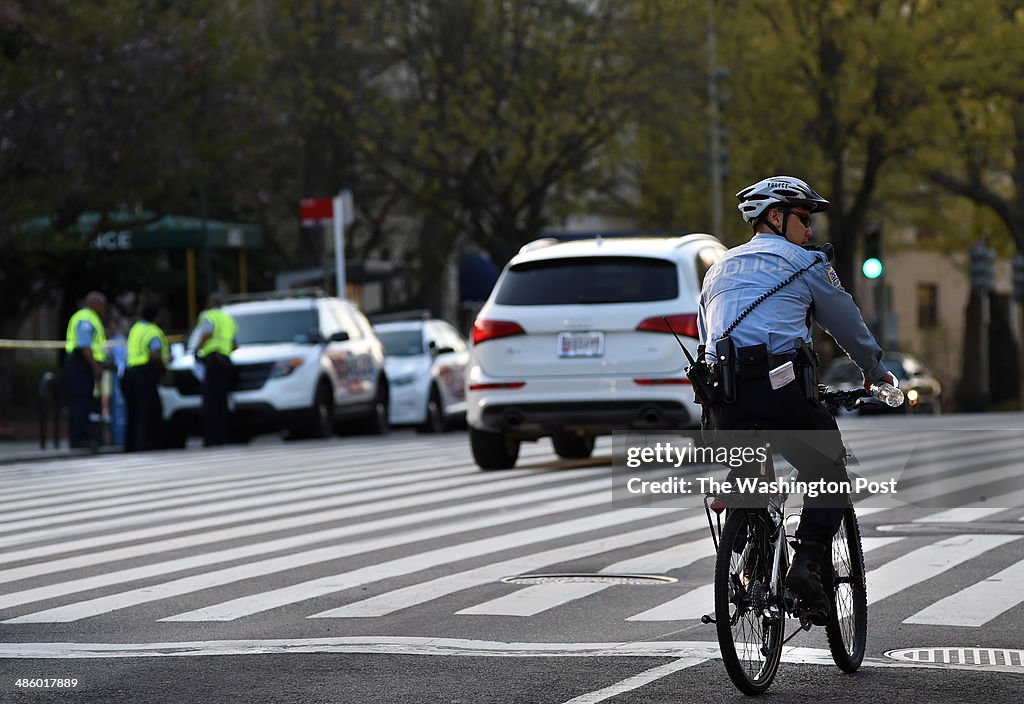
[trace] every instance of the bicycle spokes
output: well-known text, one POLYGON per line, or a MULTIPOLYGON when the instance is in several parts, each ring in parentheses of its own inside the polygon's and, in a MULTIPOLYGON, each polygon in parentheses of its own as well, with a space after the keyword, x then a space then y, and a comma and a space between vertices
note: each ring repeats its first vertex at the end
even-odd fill
POLYGON ((737 510, 726 520, 716 567, 716 623, 724 662, 731 678, 740 690, 749 693, 759 693, 767 689, 777 669, 781 653, 783 622, 781 610, 781 584, 772 584, 771 555, 772 548, 767 512, 737 510))

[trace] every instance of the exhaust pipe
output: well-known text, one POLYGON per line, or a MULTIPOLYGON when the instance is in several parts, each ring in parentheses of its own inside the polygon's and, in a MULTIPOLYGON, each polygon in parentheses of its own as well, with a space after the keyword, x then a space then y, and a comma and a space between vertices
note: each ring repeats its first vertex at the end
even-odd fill
POLYGON ((661 420, 661 414, 657 409, 651 408, 646 408, 641 413, 641 418, 645 423, 652 424, 658 424, 661 420))

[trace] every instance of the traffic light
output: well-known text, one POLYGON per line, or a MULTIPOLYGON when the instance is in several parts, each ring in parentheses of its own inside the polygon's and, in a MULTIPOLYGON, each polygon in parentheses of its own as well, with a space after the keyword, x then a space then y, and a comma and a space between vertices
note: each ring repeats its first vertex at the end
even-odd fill
POLYGON ((862 272, 866 278, 875 279, 881 277, 884 271, 883 258, 884 253, 882 227, 880 222, 874 222, 867 225, 864 231, 864 240, 862 272))
POLYGON ((994 264, 996 257, 995 251, 983 243, 977 242, 972 244, 969 250, 970 259, 969 265, 971 288, 987 292, 993 288, 994 278, 994 264))
POLYGON ((1013 288, 1014 298, 1016 301, 1024 303, 1024 254, 1019 253, 1015 255, 1013 262, 1013 288))
POLYGON ((718 137, 719 147, 718 152, 718 156, 722 177, 724 179, 728 178, 730 173, 729 164, 729 130, 724 127, 720 127, 718 137))

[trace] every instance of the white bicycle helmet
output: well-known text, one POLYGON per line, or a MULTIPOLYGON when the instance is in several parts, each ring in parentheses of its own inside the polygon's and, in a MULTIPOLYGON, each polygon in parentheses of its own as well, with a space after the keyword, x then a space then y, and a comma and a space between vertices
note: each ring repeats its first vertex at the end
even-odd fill
POLYGON ((826 211, 831 204, 815 191, 805 182, 797 178, 788 176, 774 176, 758 182, 739 191, 736 196, 741 201, 738 207, 745 221, 753 224, 771 207, 777 205, 806 207, 811 213, 826 211))

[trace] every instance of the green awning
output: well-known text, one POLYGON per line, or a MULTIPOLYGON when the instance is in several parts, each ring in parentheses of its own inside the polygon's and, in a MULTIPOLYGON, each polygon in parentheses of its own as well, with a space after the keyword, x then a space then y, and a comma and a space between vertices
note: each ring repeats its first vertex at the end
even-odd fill
POLYGON ((131 251, 140 250, 202 248, 206 246, 215 249, 255 249, 262 246, 262 229, 255 225, 176 215, 167 215, 145 225, 112 229, 100 233, 90 242, 93 248, 104 251, 131 251))

